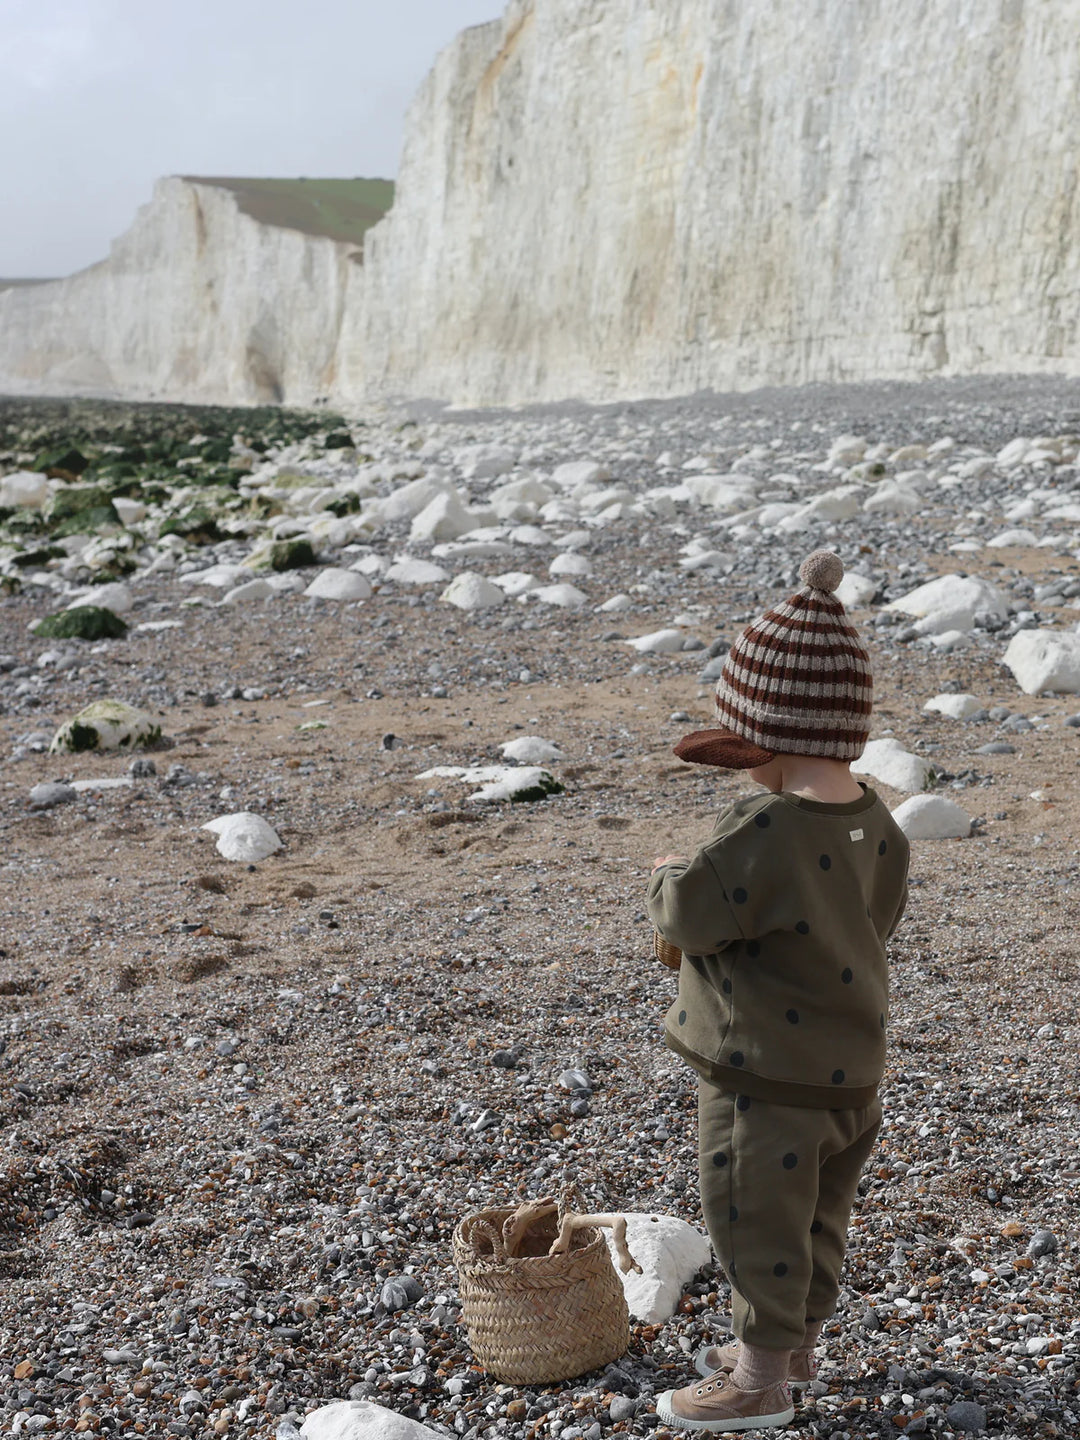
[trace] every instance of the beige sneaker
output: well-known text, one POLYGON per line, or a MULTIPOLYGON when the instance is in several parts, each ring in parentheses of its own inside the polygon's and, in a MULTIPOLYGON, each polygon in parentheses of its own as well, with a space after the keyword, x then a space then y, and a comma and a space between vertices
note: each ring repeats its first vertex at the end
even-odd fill
POLYGON ((787 1425, 794 1417, 794 1407, 787 1383, 756 1390, 742 1390, 727 1372, 719 1370, 698 1383, 676 1391, 667 1391, 656 1398, 655 1412, 662 1422, 676 1428, 717 1433, 749 1431, 787 1425))
MULTIPOLYGON (((739 1348, 737 1344, 723 1346, 708 1346, 700 1348, 695 1357, 695 1367, 700 1375, 707 1377, 719 1370, 731 1374, 737 1366, 739 1348)), ((790 1385, 805 1386, 817 1377, 818 1367, 816 1358, 811 1350, 793 1351, 787 1380, 790 1385)))

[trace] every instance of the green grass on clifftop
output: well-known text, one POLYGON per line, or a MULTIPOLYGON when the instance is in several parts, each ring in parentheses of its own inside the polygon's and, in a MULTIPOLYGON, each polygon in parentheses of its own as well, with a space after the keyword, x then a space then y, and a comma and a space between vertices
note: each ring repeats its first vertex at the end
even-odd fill
POLYGON ((260 223, 293 229, 346 242, 360 242, 366 230, 384 216, 394 201, 394 182, 380 179, 298 179, 184 176, 190 182, 227 188, 236 195, 240 209, 260 223))

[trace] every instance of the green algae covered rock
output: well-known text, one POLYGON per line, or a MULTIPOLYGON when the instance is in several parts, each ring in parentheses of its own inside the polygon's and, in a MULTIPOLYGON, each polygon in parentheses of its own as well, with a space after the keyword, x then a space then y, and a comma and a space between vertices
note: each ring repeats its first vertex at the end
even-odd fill
POLYGON ((123 702, 105 699, 93 702, 64 724, 56 733, 50 746, 50 753, 73 753, 96 750, 131 749, 156 743, 161 737, 161 726, 151 716, 123 702))
POLYGON ((318 563, 311 541, 305 538, 277 541, 270 547, 269 560, 270 567, 275 571, 280 572, 314 566, 318 563))
POLYGON ((125 621, 108 608, 90 605, 82 605, 46 616, 33 627, 33 633, 40 638, 61 639, 79 639, 91 641, 124 637, 129 629, 125 621))

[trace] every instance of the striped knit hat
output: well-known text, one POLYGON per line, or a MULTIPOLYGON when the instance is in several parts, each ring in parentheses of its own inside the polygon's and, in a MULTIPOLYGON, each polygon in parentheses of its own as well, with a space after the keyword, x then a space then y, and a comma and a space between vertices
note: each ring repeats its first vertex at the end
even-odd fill
POLYGON ((725 729, 767 752, 810 755, 849 761, 859 758, 868 739, 872 704, 872 678, 869 656, 834 592, 845 572, 839 556, 821 549, 811 554, 799 568, 804 587, 746 628, 731 647, 716 689, 717 717, 725 729))

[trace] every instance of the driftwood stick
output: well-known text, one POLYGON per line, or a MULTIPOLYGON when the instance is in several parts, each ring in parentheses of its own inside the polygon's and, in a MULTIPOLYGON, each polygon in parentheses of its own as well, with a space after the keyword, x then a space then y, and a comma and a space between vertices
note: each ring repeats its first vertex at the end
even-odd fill
POLYGON ((504 1223, 502 1235, 504 1249, 508 1256, 514 1257, 523 1238, 534 1222, 558 1211, 557 1202, 552 1198, 524 1202, 504 1223))
POLYGON ((616 1214, 589 1214, 585 1215, 567 1214, 562 1220, 558 1236, 549 1250, 549 1255, 564 1253, 569 1249, 572 1234, 579 1229, 593 1227, 605 1227, 612 1229, 614 1244, 619 1260, 619 1267, 623 1273, 642 1273, 641 1267, 633 1258, 626 1244, 626 1221, 624 1216, 616 1214))

